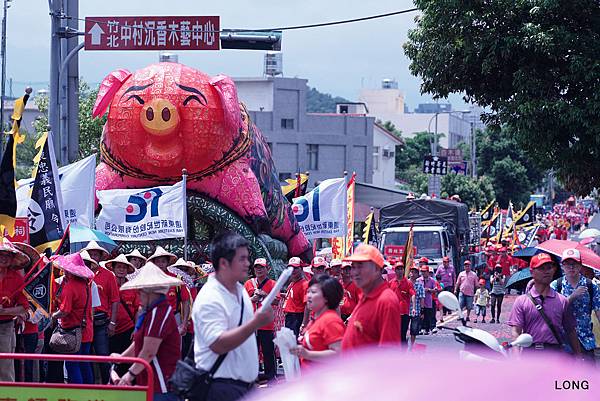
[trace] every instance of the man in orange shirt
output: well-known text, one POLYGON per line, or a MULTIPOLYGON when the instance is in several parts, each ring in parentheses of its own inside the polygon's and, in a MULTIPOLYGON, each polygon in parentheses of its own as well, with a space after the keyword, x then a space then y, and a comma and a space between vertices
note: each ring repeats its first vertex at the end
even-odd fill
POLYGON ((289 328, 294 331, 296 337, 298 336, 305 317, 306 297, 308 286, 308 281, 305 279, 303 271, 303 263, 299 257, 292 257, 287 264, 293 268, 291 282, 288 286, 285 297, 284 305, 285 321, 285 327, 289 328))
POLYGON ((344 296, 340 307, 340 311, 342 320, 346 321, 350 316, 355 308, 362 294, 361 290, 360 290, 352 280, 350 272, 352 264, 344 261, 342 264, 342 272, 341 276, 342 278, 341 283, 343 287, 344 291, 344 296))
POLYGON ((342 343, 342 350, 347 350, 369 345, 377 345, 382 346, 386 345, 399 344, 401 340, 400 332, 401 326, 401 309, 399 300, 392 290, 388 288, 388 284, 382 278, 381 269, 384 265, 384 259, 378 249, 371 245, 361 244, 356 248, 354 254, 345 260, 352 262, 351 273, 353 281, 363 291, 363 295, 351 316, 342 343))
MULTIPOLYGON (((268 265, 267 260, 263 258, 255 259, 253 267, 255 278, 248 279, 244 286, 249 295, 253 305, 253 309, 255 312, 262 306, 262 302, 267 295, 272 291, 275 285, 275 281, 269 278, 268 275, 270 268, 268 265)), ((272 322, 258 329, 256 335, 259 348, 263 355, 264 372, 263 376, 259 375, 259 380, 264 380, 269 381, 275 379, 276 375, 276 361, 275 350, 273 341, 274 337, 274 322, 272 322)), ((275 302, 279 302, 278 296, 275 302)))
POLYGON ((396 278, 389 283, 390 288, 396 295, 400 303, 401 323, 401 339, 402 343, 407 343, 407 334, 409 327, 410 320, 409 311, 409 307, 411 300, 416 294, 415 290, 411 281, 406 278, 404 272, 404 265, 402 261, 398 261, 395 265, 395 272, 396 278))

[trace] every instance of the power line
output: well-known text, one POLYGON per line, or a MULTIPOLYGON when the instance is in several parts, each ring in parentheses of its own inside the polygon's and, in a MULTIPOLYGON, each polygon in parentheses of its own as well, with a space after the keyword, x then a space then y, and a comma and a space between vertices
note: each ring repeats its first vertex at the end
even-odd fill
MULTIPOLYGON (((418 8, 412 8, 403 10, 364 17, 320 23, 272 28, 248 29, 214 30, 202 30, 203 33, 220 33, 241 32, 259 32, 282 31, 296 30, 338 25, 360 22, 371 20, 384 18, 418 11, 418 8)), ((121 25, 122 27, 135 28, 141 28, 147 30, 173 32, 192 32, 190 29, 164 29, 144 26, 144 27, 132 25, 121 25)), ((61 15, 60 18, 65 19, 74 19, 80 21, 90 21, 102 25, 108 26, 115 25, 110 22, 103 21, 86 18, 77 18, 65 15, 61 15)))

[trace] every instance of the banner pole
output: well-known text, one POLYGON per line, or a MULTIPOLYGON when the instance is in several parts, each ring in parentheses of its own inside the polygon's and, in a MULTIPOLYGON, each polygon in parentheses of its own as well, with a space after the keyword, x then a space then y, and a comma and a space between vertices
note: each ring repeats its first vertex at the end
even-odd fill
POLYGON ((184 210, 183 211, 184 215, 183 218, 184 222, 183 223, 184 235, 183 256, 185 261, 189 260, 188 259, 187 232, 188 225, 187 216, 187 177, 188 173, 186 169, 182 169, 182 174, 183 196, 183 206, 184 210))

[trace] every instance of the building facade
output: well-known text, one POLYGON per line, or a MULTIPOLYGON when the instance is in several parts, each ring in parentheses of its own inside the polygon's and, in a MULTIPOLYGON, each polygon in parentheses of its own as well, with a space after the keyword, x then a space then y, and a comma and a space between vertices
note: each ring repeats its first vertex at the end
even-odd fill
POLYGON ((310 172, 309 186, 328 178, 341 177, 344 171, 356 172, 358 182, 373 183, 373 142, 374 118, 359 114, 318 114, 306 112, 306 95, 308 88, 306 79, 275 77, 234 79, 238 92, 238 97, 246 106, 253 121, 265 136, 271 149, 280 180, 292 177, 298 172, 310 172))
POLYGON ((482 109, 475 106, 468 113, 458 112, 452 112, 450 104, 420 104, 415 113, 408 113, 403 94, 396 84, 390 85, 389 80, 383 80, 381 89, 363 89, 359 96, 359 100, 367 105, 370 115, 383 122, 390 121, 401 131, 403 138, 410 138, 419 132, 427 132, 443 134, 439 141, 440 146, 444 148, 455 148, 461 142, 471 144, 471 122, 474 121, 474 129, 480 128, 482 125, 479 119, 482 109))
POLYGON ((397 146, 403 145, 403 141, 395 136, 380 125, 376 123, 374 127, 373 138, 373 185, 385 188, 395 188, 395 157, 398 150, 397 146))

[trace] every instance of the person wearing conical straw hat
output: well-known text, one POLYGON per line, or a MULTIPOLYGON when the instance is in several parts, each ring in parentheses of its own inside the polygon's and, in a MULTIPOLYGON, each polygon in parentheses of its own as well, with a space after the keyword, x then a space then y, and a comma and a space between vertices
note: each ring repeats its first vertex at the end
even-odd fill
MULTIPOLYGON (((58 309, 52 316, 53 323, 58 321, 58 325, 63 329, 67 330, 81 327, 81 345, 78 354, 83 355, 89 355, 93 339, 92 296, 89 283, 94 276, 93 272, 86 266, 80 254, 77 253, 65 256, 60 256, 54 259, 53 264, 64 271, 64 278, 57 292, 58 309)), ((68 373, 69 383, 82 384, 93 384, 94 379, 90 362, 65 362, 65 367, 68 373)))
MULTIPOLYGON (((138 290, 139 292, 142 309, 136 322, 133 341, 127 349, 120 354, 112 354, 112 356, 137 357, 145 360, 153 366, 154 400, 177 400, 174 395, 168 392, 167 383, 175 369, 176 363, 180 358, 181 337, 178 333, 177 323, 174 316, 174 309, 169 303, 166 297, 169 288, 183 285, 182 281, 166 274, 152 262, 148 262, 141 268, 138 276, 122 285, 121 290, 138 290)), ((144 365, 135 362, 129 368, 127 372, 117 381, 116 385, 132 385, 134 378, 137 385, 146 385, 148 381, 144 365)))
POLYGON ((141 268, 146 262, 146 257, 145 257, 140 253, 138 249, 136 249, 130 253, 125 255, 127 259, 133 266, 136 270, 141 268))
MULTIPOLYGON (((24 315, 29 306, 27 299, 21 291, 17 291, 24 283, 22 275, 17 271, 23 268, 30 263, 30 258, 24 253, 20 251, 7 239, 3 238, 0 244, 0 352, 5 353, 14 353, 16 344, 16 341, 13 318, 20 315, 24 315)), ((14 364, 13 360, 7 359, 0 359, 0 381, 15 381, 14 368, 14 364)))
POLYGON ((186 333, 182 333, 182 356, 186 356, 192 344, 194 333, 193 326, 189 321, 191 306, 197 295, 198 291, 192 275, 193 273, 195 276, 195 270, 193 262, 186 261, 182 258, 179 258, 175 263, 168 267, 167 274, 175 276, 184 282, 185 286, 177 288, 172 288, 167 295, 171 301, 174 299, 176 303, 180 308, 186 305, 189 305, 187 314, 184 313, 184 320, 187 315, 186 333), (186 293, 189 297, 189 303, 183 301, 183 296, 179 295, 186 293))
MULTIPOLYGON (((178 324, 179 331, 182 336, 186 334, 189 322, 191 309, 191 301, 189 291, 187 291, 186 287, 182 288, 174 286, 169 289, 167 294, 167 298, 175 313, 176 320, 178 324)), ((155 252, 148 258, 148 262, 151 262, 161 269, 166 274, 172 277, 176 277, 176 275, 168 271, 168 267, 177 262, 177 256, 174 254, 167 251, 162 246, 157 246, 155 252)))
POLYGON ((192 311, 195 333, 194 348, 196 368, 209 372, 219 355, 227 354, 215 375, 207 396, 207 400, 236 400, 242 398, 251 388, 258 376, 258 349, 254 334, 260 328, 273 321, 273 310, 268 306, 264 312, 260 309, 254 314, 250 298, 240 282, 246 279, 250 265, 248 246, 248 241, 237 233, 226 231, 216 236, 212 243, 211 259, 214 264, 215 274, 210 276, 197 297, 192 311))
MULTIPOLYGON (((95 258, 93 253, 102 253, 97 249, 91 249, 84 249, 92 259, 96 260, 99 264, 90 264, 90 269, 94 272, 94 276, 93 280, 97 285, 100 298, 100 305, 94 308, 94 334, 93 347, 95 355, 106 356, 110 354, 109 339, 115 332, 118 309, 120 301, 119 292, 119 288, 114 274, 110 271, 101 265, 99 261, 95 258)), ((109 373, 110 367, 108 363, 100 363, 99 366, 103 385, 108 383, 110 379, 109 373)), ((94 245, 91 241, 90 245, 94 245)))
MULTIPOLYGON (((123 285, 128 282, 128 274, 133 273, 136 269, 126 256, 122 254, 116 258, 106 262, 105 267, 114 273, 117 283, 120 288, 119 293, 120 300, 119 302, 116 320, 115 334, 109 340, 110 353, 121 353, 125 351, 131 343, 131 336, 133 332, 136 320, 136 316, 141 305, 139 294, 138 290, 126 289, 122 289, 123 285)), ((119 365, 116 370, 118 374, 123 374, 127 371, 127 366, 119 365)))
POLYGON ((99 263, 99 262, 107 260, 110 256, 110 253, 96 242, 96 241, 92 240, 81 250, 86 250, 92 259, 99 263))

